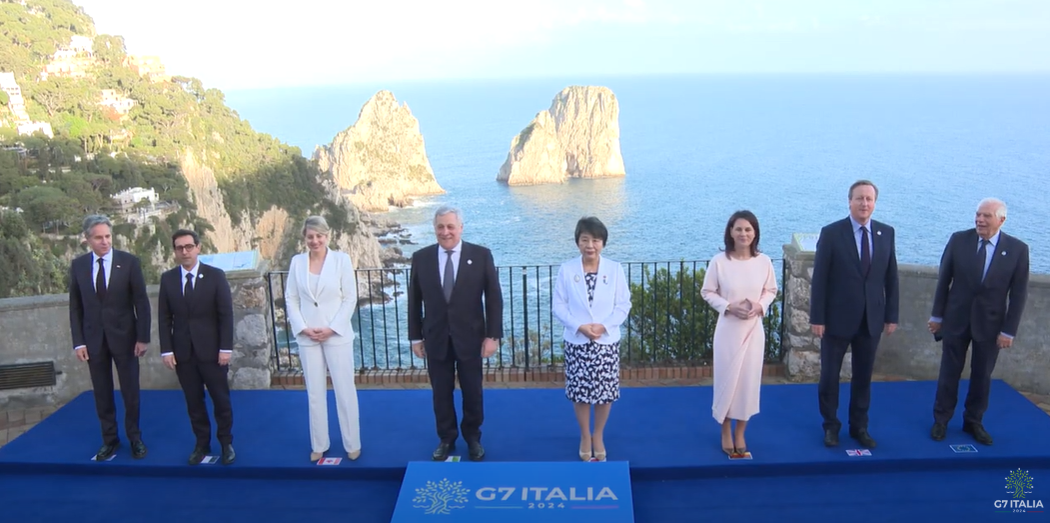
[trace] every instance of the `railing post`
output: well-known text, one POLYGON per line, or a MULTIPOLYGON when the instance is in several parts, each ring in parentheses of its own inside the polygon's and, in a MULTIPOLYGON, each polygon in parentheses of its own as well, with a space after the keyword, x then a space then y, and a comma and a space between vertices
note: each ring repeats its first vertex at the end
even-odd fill
POLYGON ((522 275, 523 319, 523 323, 525 363, 524 364, 526 381, 527 379, 530 362, 530 353, 529 349, 530 345, 530 339, 528 316, 528 301, 527 278, 527 268, 523 267, 522 270, 522 275))

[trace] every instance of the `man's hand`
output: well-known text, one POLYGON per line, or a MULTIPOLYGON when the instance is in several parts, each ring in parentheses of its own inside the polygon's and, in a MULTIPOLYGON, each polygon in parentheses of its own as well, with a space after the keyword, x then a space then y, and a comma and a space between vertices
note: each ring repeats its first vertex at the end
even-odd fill
POLYGON ((495 354, 495 353, 498 348, 498 340, 490 338, 485 338, 482 345, 482 358, 488 358, 495 354))
POLYGON ((414 355, 419 358, 425 359, 426 355, 423 341, 418 342, 412 343, 411 348, 414 355))
POLYGON ((937 334, 940 331, 941 327, 941 323, 939 322, 929 321, 928 324, 928 328, 929 332, 933 334, 937 334))
POLYGON ((886 323, 884 327, 884 332, 888 335, 892 335, 895 331, 897 327, 897 324, 893 323, 886 323))
POLYGON ((813 334, 819 338, 823 337, 825 330, 825 326, 821 325, 811 324, 811 330, 813 334))
POLYGON ((232 353, 224 352, 220 352, 218 356, 218 362, 220 366, 225 366, 229 365, 232 357, 232 353))
POLYGON ((83 346, 75 348, 75 354, 78 360, 84 362, 88 362, 89 358, 86 346, 83 346))
POLYGON ((1003 349, 1007 349, 1011 347, 1013 339, 1006 336, 1000 334, 997 339, 997 344, 998 348, 1003 349))
POLYGON ((171 370, 175 370, 177 363, 174 354, 169 354, 162 356, 163 362, 165 366, 171 370))
POLYGON ((144 355, 147 351, 148 343, 136 342, 135 346, 134 353, 136 357, 140 357, 144 355))

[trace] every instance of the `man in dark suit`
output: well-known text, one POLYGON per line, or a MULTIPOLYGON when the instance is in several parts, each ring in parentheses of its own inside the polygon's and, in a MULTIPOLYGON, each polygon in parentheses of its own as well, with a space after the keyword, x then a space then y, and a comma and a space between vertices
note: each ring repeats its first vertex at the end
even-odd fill
POLYGON ((96 461, 108 460, 120 446, 114 398, 113 367, 116 366, 125 412, 125 433, 131 444, 132 456, 137 459, 145 457, 148 449, 142 440, 139 425, 139 359, 146 351, 150 338, 151 310, 139 259, 129 253, 112 249, 112 224, 106 216, 92 215, 85 218, 82 229, 91 252, 75 258, 70 267, 68 292, 71 335, 77 359, 88 363, 97 413, 101 426, 103 444, 95 456, 96 461))
POLYGON ((228 366, 232 355, 233 339, 233 308, 230 288, 223 270, 199 262, 200 240, 196 232, 181 229, 173 234, 173 246, 179 266, 165 272, 161 278, 158 305, 159 336, 163 361, 168 368, 176 371, 180 385, 183 390, 196 443, 188 461, 192 465, 198 464, 210 453, 211 427, 205 402, 205 386, 212 399, 217 427, 216 435, 222 449, 221 462, 227 466, 235 461, 232 431, 233 417, 228 380, 228 366))
POLYGON ((487 248, 461 241, 463 224, 460 210, 442 206, 435 212, 434 225, 438 243, 419 250, 412 257, 408 310, 409 334, 414 355, 426 359, 433 392, 433 404, 440 443, 431 456, 434 461, 444 461, 454 449, 458 435, 456 414, 453 397, 457 375, 462 393, 463 420, 461 426, 462 435, 468 446, 469 458, 474 461, 483 460, 485 453, 480 441, 483 416, 482 359, 495 354, 502 336, 502 294, 492 254, 487 248))
POLYGON ((942 255, 929 329, 938 341, 943 340, 939 378, 933 411, 934 423, 931 429, 931 437, 938 441, 945 439, 948 424, 956 408, 959 383, 969 344, 973 345, 970 380, 963 417, 963 430, 981 444, 991 445, 993 440, 981 422, 988 405, 991 377, 1000 350, 1011 347, 1017 332, 1025 304, 1029 277, 1029 248, 1024 242, 1000 231, 1007 214, 1006 204, 999 200, 990 198, 980 201, 976 213, 975 228, 957 232, 951 236, 942 255))
POLYGON ((847 348, 852 348, 852 371, 849 412, 849 435, 863 447, 874 448, 877 444, 868 431, 871 378, 877 349, 882 333, 892 334, 897 327, 899 295, 894 229, 888 225, 871 219, 878 195, 877 187, 870 181, 862 180, 854 183, 849 190, 849 217, 829 224, 822 229, 817 243, 812 281, 810 315, 812 332, 821 339, 821 371, 818 393, 820 411, 824 421, 824 445, 838 446, 841 424, 837 416, 839 401, 839 376, 847 348))

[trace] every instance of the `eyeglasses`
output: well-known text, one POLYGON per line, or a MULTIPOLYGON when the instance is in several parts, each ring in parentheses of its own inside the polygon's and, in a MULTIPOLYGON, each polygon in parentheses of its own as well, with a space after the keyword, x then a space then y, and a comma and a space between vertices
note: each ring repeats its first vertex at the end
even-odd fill
POLYGON ((185 245, 175 245, 173 249, 177 252, 181 251, 184 252, 189 252, 198 246, 195 244, 187 244, 185 245))

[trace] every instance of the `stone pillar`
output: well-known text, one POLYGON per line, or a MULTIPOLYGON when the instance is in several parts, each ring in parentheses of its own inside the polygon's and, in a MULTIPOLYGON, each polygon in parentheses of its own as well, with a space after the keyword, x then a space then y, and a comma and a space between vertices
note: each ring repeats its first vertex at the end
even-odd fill
MULTIPOLYGON (((819 234, 803 234, 795 233, 791 243, 783 246, 785 273, 784 289, 785 327, 785 335, 782 341, 786 375, 794 381, 815 381, 819 379, 820 371, 820 340, 810 331, 810 318, 809 313, 815 249, 819 234)), ((846 353, 840 375, 842 379, 847 380, 851 377, 851 353, 846 353)))
POLYGON ((272 327, 265 275, 268 268, 266 262, 253 252, 247 265, 225 269, 231 288, 234 311, 234 351, 231 363, 230 384, 232 389, 268 389, 271 385, 270 361, 272 349, 272 327))

